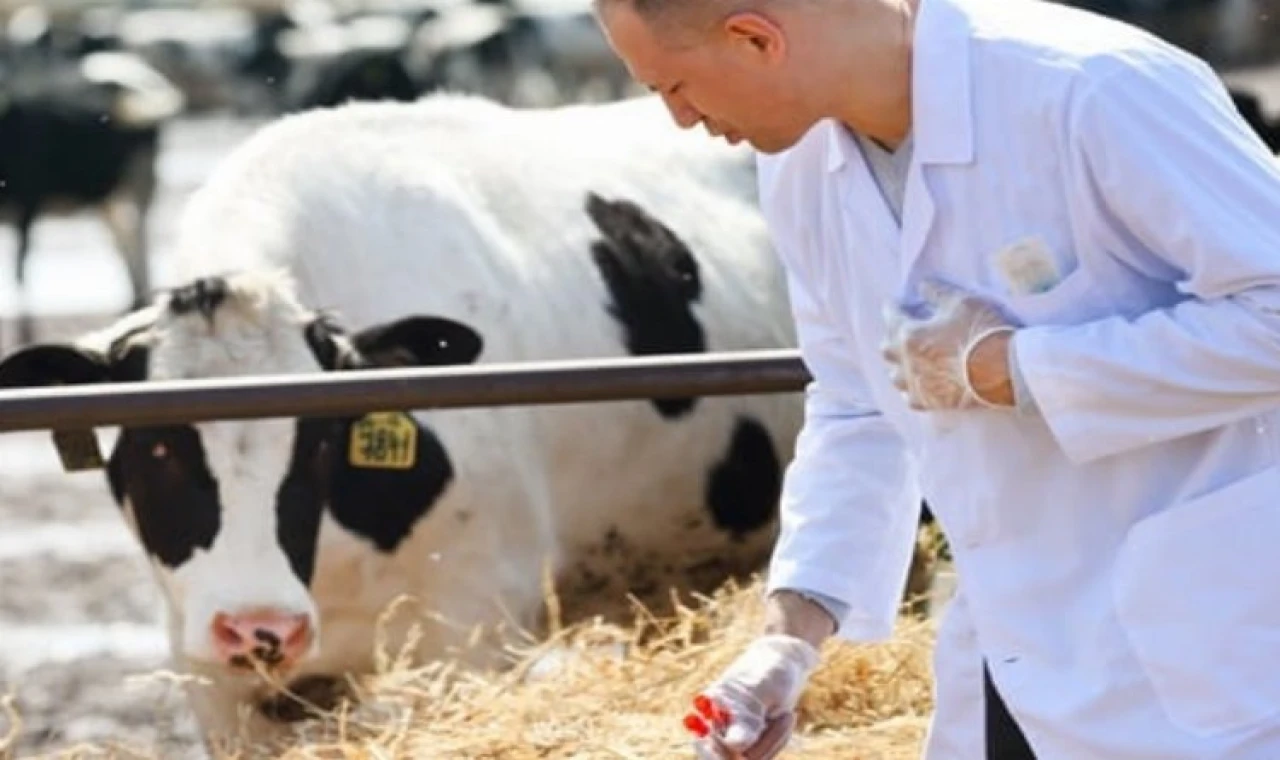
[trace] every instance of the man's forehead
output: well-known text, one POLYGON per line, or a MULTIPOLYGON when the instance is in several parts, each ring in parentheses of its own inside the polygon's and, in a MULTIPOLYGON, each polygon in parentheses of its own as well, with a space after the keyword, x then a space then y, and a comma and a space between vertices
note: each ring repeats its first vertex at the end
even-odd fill
POLYGON ((650 23, 635 9, 629 0, 609 0, 600 14, 602 28, 611 46, 619 56, 634 80, 652 89, 660 88, 665 85, 663 69, 671 63, 673 51, 662 45, 650 23))

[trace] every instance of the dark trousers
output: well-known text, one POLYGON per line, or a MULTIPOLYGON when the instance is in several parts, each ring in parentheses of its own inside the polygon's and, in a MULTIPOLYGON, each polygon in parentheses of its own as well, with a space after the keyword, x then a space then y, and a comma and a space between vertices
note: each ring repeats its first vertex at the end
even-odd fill
POLYGON ((1021 730, 1012 717, 996 689, 984 661, 983 676, 984 682, 986 751, 986 760, 1035 760, 1035 756, 1021 730))

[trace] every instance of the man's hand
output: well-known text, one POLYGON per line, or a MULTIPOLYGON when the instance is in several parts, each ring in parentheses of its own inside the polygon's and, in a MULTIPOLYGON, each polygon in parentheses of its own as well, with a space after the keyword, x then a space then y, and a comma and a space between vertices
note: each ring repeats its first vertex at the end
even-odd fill
POLYGON ((921 288, 931 310, 927 316, 918 319, 897 309, 887 315, 888 333, 882 354, 891 367, 894 385, 905 394, 911 408, 919 410, 952 410, 979 407, 1013 407, 1014 399, 1008 356, 1009 339, 1016 326, 993 305, 977 297, 946 285, 926 283, 921 288))
POLYGON ((701 716, 694 718, 695 725, 701 725, 709 731, 696 745, 699 757, 711 760, 769 760, 781 752, 789 740, 795 719, 794 708, 819 661, 819 646, 835 629, 835 622, 822 607, 793 592, 779 591, 767 599, 765 630, 702 695, 705 699, 698 700, 701 716))

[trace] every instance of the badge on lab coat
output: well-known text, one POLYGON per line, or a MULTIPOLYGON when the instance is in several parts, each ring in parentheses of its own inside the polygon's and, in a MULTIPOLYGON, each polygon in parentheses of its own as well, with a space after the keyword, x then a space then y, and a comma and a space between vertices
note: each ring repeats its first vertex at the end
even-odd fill
POLYGON ((1001 274, 1011 295, 1029 295, 1049 291, 1061 278, 1061 274, 1049 247, 1041 238, 1033 236, 1018 240, 996 253, 994 258, 996 267, 1001 274))

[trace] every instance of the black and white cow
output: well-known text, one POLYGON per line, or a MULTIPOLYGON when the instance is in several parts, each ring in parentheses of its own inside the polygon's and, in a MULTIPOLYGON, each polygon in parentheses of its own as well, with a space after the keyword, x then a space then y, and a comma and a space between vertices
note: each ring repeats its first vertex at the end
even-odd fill
MULTIPOLYGON (((159 296, 157 302, 73 343, 32 346, 0 363, 0 387, 158 380, 773 348, 794 345, 784 286, 755 202, 750 159, 736 149, 674 129, 657 99, 543 110, 510 109, 475 98, 438 95, 412 104, 365 103, 285 117, 241 145, 189 202, 176 253, 183 285, 159 296)), ((497 651, 464 647, 473 626, 512 623, 536 629, 543 604, 542 569, 553 569, 571 615, 575 601, 614 593, 663 594, 669 586, 705 588, 731 572, 759 568, 774 539, 780 481, 802 418, 800 393, 515 407, 438 410, 336 419, 269 419, 122 429, 106 466, 111 489, 153 566, 165 599, 175 667, 210 679, 191 688, 192 705, 210 738, 238 731, 237 704, 258 704, 243 727, 255 737, 271 737, 284 710, 252 665, 309 692, 328 678, 370 670, 379 615, 402 594, 418 601, 386 623, 387 640, 396 648, 411 624, 425 625, 415 653, 491 662, 497 651)))
MULTIPOLYGON (((15 224, 17 232, 16 278, 21 292, 35 222, 40 215, 77 212, 93 208, 100 210, 126 263, 137 306, 150 296, 147 254, 147 219, 157 181, 156 168, 162 125, 183 109, 183 97, 166 79, 135 55, 119 52, 95 52, 71 64, 18 69, 0 88, 0 216, 15 224)), ((22 342, 31 340, 31 323, 25 309, 19 322, 22 342)))

